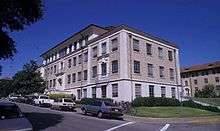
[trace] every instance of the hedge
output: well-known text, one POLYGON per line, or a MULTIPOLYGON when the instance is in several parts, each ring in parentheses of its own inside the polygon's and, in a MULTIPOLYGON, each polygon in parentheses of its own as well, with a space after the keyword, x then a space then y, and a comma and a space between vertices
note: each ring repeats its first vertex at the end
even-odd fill
POLYGON ((51 99, 64 98, 71 98, 73 97, 69 94, 61 93, 57 94, 59 93, 55 94, 49 94, 49 98, 51 99))
POLYGON ((136 97, 132 103, 132 106, 136 107, 145 106, 149 107, 160 106, 179 106, 182 104, 179 101, 179 100, 173 98, 169 98, 155 97, 138 97, 137 99, 136 97))
POLYGON ((189 100, 187 101, 183 101, 182 104, 183 106, 188 107, 196 108, 204 110, 206 110, 214 112, 220 112, 220 109, 216 108, 218 107, 210 106, 204 106, 200 104, 193 102, 195 101, 189 100))

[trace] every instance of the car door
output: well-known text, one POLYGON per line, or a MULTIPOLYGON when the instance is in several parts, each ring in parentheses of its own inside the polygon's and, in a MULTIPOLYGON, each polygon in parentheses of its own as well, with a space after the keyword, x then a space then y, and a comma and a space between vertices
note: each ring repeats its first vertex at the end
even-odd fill
POLYGON ((95 105, 93 109, 94 114, 98 114, 99 110, 100 111, 102 103, 101 101, 97 101, 96 100, 95 105))

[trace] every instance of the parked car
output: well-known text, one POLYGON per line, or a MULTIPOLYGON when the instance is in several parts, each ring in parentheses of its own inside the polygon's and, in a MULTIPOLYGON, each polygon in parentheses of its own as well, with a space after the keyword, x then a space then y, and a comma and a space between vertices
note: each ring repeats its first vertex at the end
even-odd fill
POLYGON ((72 99, 68 98, 58 98, 57 100, 56 98, 52 104, 51 108, 53 109, 64 110, 68 110, 73 111, 74 110, 76 106, 74 105, 76 105, 74 101, 72 99))
POLYGON ((17 105, 14 103, 13 103, 6 101, 0 101, 0 130, 5 131, 17 130, 24 131, 32 131, 33 129, 31 124, 28 120, 28 119, 24 117, 24 116, 17 105))
POLYGON ((98 100, 94 100, 87 104, 83 105, 82 105, 81 109, 84 115, 85 114, 90 113, 94 115, 97 115, 97 117, 101 118, 105 116, 114 117, 118 117, 122 118, 123 114, 123 109, 119 107, 118 107, 113 103, 111 102, 98 100))
POLYGON ((8 99, 11 101, 16 101, 20 96, 21 98, 21 95, 17 95, 11 94, 8 96, 8 99))
POLYGON ((34 100, 34 105, 46 107, 50 107, 54 101, 55 100, 49 99, 49 97, 45 95, 41 95, 37 96, 34 100))

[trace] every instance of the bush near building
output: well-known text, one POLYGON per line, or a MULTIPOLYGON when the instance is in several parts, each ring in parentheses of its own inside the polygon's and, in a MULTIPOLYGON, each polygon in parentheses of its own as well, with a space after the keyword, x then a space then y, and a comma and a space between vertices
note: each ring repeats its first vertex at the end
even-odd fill
POLYGON ((69 94, 60 93, 58 94, 49 94, 49 98, 52 99, 65 98, 71 98, 73 97, 69 94))
POLYGON ((213 98, 217 97, 214 87, 214 85, 208 85, 204 86, 205 87, 201 90, 196 90, 195 93, 195 97, 200 98, 213 98))

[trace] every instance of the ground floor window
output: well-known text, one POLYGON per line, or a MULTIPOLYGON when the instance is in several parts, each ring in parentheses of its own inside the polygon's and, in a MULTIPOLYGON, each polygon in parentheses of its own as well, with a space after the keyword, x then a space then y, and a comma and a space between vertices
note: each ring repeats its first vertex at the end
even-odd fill
POLYGON ((102 98, 106 98, 106 93, 107 95, 106 90, 106 85, 102 86, 101 85, 102 98))
POLYGON ((92 98, 96 98, 96 87, 92 87, 92 98))
POLYGON ((118 84, 112 84, 112 97, 118 97, 118 84))
POLYGON ((135 84, 135 95, 136 99, 137 97, 141 97, 141 84, 135 84))
POLYGON ((172 86, 171 91, 172 98, 176 98, 176 91, 174 86, 173 88, 172 86))
POLYGON ((149 85, 149 97, 154 97, 154 85, 149 85))
POLYGON ((166 97, 166 87, 162 86, 161 89, 161 97, 166 97))
POLYGON ((77 92, 77 99, 81 99, 81 89, 78 89, 77 92))
POLYGON ((83 89, 83 97, 86 98, 87 98, 87 89, 83 89))

